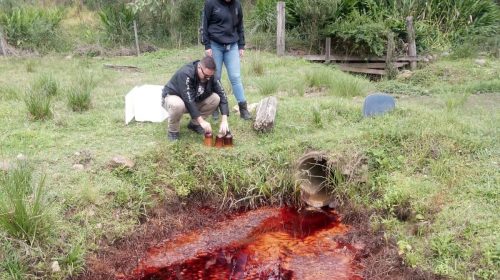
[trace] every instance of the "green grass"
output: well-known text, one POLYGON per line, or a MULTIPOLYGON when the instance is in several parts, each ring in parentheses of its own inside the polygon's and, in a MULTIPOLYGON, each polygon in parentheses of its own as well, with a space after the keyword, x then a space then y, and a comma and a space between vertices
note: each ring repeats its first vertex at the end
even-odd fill
MULTIPOLYGON (((290 57, 277 57, 269 53, 248 51, 242 64, 243 82, 249 103, 257 102, 271 93, 279 98, 275 129, 269 134, 255 133, 247 123, 231 112, 229 123, 234 139, 234 148, 219 150, 205 148, 200 137, 186 129, 187 116, 182 119, 180 141, 173 144, 166 140, 164 123, 124 123, 124 96, 135 86, 145 84, 163 85, 176 70, 188 61, 200 58, 200 49, 164 50, 139 57, 90 59, 84 58, 63 59, 59 56, 3 59, 0 65, 0 100, 0 160, 12 161, 20 153, 26 155, 33 168, 34 183, 45 175, 44 196, 51 200, 54 228, 65 235, 47 239, 43 244, 2 229, 0 235, 0 278, 23 279, 35 274, 42 278, 62 278, 77 274, 84 268, 84 258, 87 253, 98 249, 98 241, 105 236, 109 240, 118 239, 133 231, 158 197, 165 197, 167 186, 182 197, 209 193, 218 199, 222 208, 252 207, 298 201, 298 193, 292 175, 295 162, 305 151, 322 150, 334 157, 353 161, 359 154, 367 158, 369 175, 367 183, 335 179, 342 187, 338 197, 366 209, 375 209, 372 226, 385 229, 387 238, 395 238, 406 264, 456 279, 495 279, 499 266, 499 180, 498 163, 500 159, 498 139, 500 61, 490 59, 486 66, 479 66, 471 59, 440 61, 416 71, 414 77, 376 83, 346 74, 325 65, 312 64, 290 57), (58 94, 52 98, 53 117, 41 122, 27 121, 21 85, 28 85, 39 79, 41 68, 58 82, 58 94), (376 89, 398 94, 396 110, 388 115, 365 119, 361 114, 364 96, 376 89), (91 87, 92 109, 76 113, 68 106, 65 89, 91 87), (136 169, 111 171, 106 168, 108 160, 119 154, 136 159, 136 169), (84 170, 73 170, 73 165, 80 162, 74 153, 88 150, 91 159, 84 170), (104 68, 103 64, 135 65, 142 72, 120 72, 104 68), (52 275, 50 262, 58 260, 62 272, 52 275), (271 81, 267 91, 261 91, 263 83, 271 81), (34 65, 34 72, 27 71, 26 65, 34 65), (13 252, 6 257, 4 251, 13 252)), ((224 72, 223 83, 230 94, 227 76, 224 72)), ((235 98, 229 94, 230 108, 237 104, 235 98)))
POLYGON ((24 98, 26 108, 31 119, 36 120, 46 120, 52 118, 53 115, 51 103, 51 97, 46 94, 42 89, 32 88, 28 88, 24 98))
POLYGON ((18 166, 11 171, 0 180, 2 193, 0 197, 0 228, 9 235, 33 245, 37 241, 43 241, 50 233, 51 227, 49 219, 47 215, 48 211, 48 204, 45 198, 45 180, 42 176, 39 183, 36 184, 32 182, 32 169, 25 164, 27 163, 18 162, 18 166))

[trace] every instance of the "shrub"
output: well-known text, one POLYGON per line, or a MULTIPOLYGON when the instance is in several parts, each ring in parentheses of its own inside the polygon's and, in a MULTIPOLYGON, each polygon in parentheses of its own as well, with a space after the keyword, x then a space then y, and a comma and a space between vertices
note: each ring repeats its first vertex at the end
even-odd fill
POLYGON ((41 240, 50 233, 50 225, 47 214, 48 206, 45 199, 44 177, 41 178, 38 184, 32 183, 32 169, 25 163, 20 163, 17 167, 0 179, 0 228, 13 237, 21 239, 33 245, 35 241, 41 240))
POLYGON ((44 120, 52 118, 51 102, 51 98, 44 92, 40 90, 32 88, 29 88, 26 93, 25 98, 25 103, 28 111, 32 119, 37 120, 44 120))
POLYGON ((108 40, 112 42, 124 44, 133 41, 133 24, 135 16, 131 8, 130 8, 123 3, 120 4, 115 6, 110 5, 103 8, 99 14, 100 19, 105 31, 108 36, 108 40))
POLYGON ((2 15, 0 15, 0 24, 4 26, 4 30, 7 40, 10 44, 20 48, 45 50, 57 47, 57 31, 64 14, 62 9, 45 9, 32 6, 24 6, 22 7, 16 7, 2 15))

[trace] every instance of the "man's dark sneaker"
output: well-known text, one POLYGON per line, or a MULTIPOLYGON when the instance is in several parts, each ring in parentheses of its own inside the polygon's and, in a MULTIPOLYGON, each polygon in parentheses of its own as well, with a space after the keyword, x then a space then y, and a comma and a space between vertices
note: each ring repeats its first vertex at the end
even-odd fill
POLYGON ((217 121, 219 118, 219 110, 218 108, 212 113, 212 117, 214 121, 217 121))
POLYGON ((177 141, 179 138, 179 132, 172 132, 168 131, 168 140, 171 141, 177 141))
POLYGON ((205 132, 203 128, 199 125, 196 125, 190 122, 187 127, 189 129, 194 131, 199 134, 204 134, 205 132))

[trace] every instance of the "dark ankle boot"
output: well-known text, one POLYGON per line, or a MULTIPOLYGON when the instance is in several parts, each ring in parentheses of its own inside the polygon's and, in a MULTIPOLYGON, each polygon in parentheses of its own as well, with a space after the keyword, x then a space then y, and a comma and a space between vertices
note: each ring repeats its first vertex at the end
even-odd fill
POLYGON ((247 106, 247 102, 245 101, 243 102, 239 102, 238 105, 239 105, 240 117, 244 119, 245 120, 250 120, 251 118, 251 116, 248 110, 247 106))

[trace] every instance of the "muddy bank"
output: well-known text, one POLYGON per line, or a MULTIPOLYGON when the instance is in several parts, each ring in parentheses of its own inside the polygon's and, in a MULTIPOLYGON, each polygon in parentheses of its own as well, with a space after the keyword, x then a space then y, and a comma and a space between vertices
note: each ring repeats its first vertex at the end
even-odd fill
POLYGON ((329 211, 307 211, 290 208, 264 208, 245 213, 232 213, 217 211, 213 204, 191 201, 184 205, 177 203, 166 203, 154 209, 149 219, 139 227, 136 232, 113 244, 104 244, 99 251, 87 258, 87 271, 77 279, 283 279, 440 279, 434 275, 406 267, 397 252, 396 246, 390 242, 386 242, 382 232, 372 232, 367 225, 369 214, 344 208, 345 214, 329 211))

